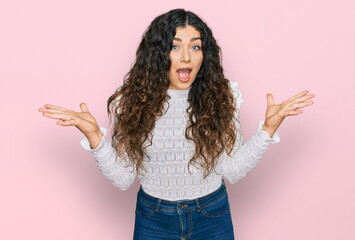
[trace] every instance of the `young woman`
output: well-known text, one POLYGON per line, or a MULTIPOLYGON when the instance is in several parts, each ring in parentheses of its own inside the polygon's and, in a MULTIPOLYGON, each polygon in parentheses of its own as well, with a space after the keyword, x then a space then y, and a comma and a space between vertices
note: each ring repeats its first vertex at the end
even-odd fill
POLYGON ((236 82, 231 82, 225 78, 220 59, 220 49, 209 27, 194 13, 180 9, 175 9, 155 18, 145 33, 136 53, 136 60, 125 78, 123 83, 108 100, 107 105, 108 114, 114 113, 114 124, 112 144, 106 139, 107 129, 99 126, 84 102, 80 104, 81 112, 77 112, 60 107, 47 104, 39 110, 47 117, 61 119, 56 123, 62 126, 75 126, 85 135, 81 142, 81 146, 92 153, 103 175, 115 186, 122 190, 129 189, 137 174, 141 185, 137 195, 135 219, 134 239, 216 239, 225 240, 234 239, 233 227, 225 184, 223 178, 234 184, 246 175, 256 164, 271 143, 278 143, 280 139, 276 131, 286 116, 294 116, 303 112, 299 109, 314 103, 307 100, 315 96, 304 91, 279 104, 275 104, 271 94, 267 95, 266 119, 259 122, 257 133, 248 141, 244 143, 241 131, 239 112, 243 99, 236 82))

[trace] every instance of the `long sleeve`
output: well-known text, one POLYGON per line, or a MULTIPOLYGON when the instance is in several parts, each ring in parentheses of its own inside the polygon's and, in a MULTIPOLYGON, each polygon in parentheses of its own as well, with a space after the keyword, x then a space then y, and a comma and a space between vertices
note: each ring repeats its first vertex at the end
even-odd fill
POLYGON ((247 173, 253 169, 264 153, 268 148, 271 142, 274 144, 280 142, 280 137, 276 131, 272 137, 265 131, 261 129, 263 124, 264 124, 264 120, 260 120, 258 126, 256 134, 252 136, 250 140, 244 143, 242 132, 240 124, 240 117, 239 112, 241 104, 244 100, 240 91, 237 87, 239 83, 235 82, 231 82, 231 87, 233 91, 235 97, 237 101, 237 111, 235 112, 235 116, 237 121, 235 121, 236 127, 240 130, 237 134, 237 140, 234 148, 231 153, 231 158, 225 152, 221 157, 220 162, 217 166, 216 170, 229 182, 233 184, 243 178, 247 173))
POLYGON ((101 132, 103 136, 100 143, 98 147, 94 149, 91 148, 89 140, 85 137, 81 140, 80 145, 86 150, 90 152, 95 159, 98 166, 101 172, 113 185, 121 190, 126 190, 130 187, 134 180, 136 176, 136 172, 133 166, 127 166, 127 165, 122 159, 118 158, 116 163, 116 154, 115 150, 112 145, 107 139, 107 128, 99 127, 101 132))

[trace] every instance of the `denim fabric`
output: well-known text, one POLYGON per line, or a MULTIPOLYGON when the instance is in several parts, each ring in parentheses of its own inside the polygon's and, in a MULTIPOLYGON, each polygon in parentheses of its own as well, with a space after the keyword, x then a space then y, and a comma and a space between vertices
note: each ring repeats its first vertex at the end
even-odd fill
POLYGON ((202 197, 190 200, 169 201, 154 197, 143 191, 142 187, 138 190, 135 217, 134 240, 182 240, 186 239, 193 240, 234 240, 234 234, 229 202, 224 180, 222 178, 222 185, 215 191, 202 197))

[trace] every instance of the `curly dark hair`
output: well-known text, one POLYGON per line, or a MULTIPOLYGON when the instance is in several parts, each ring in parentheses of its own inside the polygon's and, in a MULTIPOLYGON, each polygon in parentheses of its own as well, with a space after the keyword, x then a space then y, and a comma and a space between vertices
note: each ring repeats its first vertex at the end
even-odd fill
POLYGON ((145 151, 146 147, 152 145, 153 131, 156 119, 164 114, 164 104, 171 97, 166 93, 170 83, 168 74, 171 63, 169 56, 177 27, 193 26, 200 33, 202 42, 203 61, 199 71, 188 93, 188 105, 187 111, 189 118, 185 133, 186 138, 193 141, 195 146, 195 152, 188 165, 188 170, 191 163, 196 164, 198 159, 203 159, 199 164, 204 170, 204 179, 214 169, 220 156, 225 150, 229 156, 236 141, 236 130, 235 119, 236 103, 228 80, 224 76, 221 64, 221 51, 209 27, 194 13, 180 9, 174 9, 155 18, 143 34, 141 42, 136 52, 136 58, 131 67, 130 71, 125 75, 123 83, 107 101, 107 109, 109 117, 111 113, 110 106, 114 114, 115 123, 113 131, 112 144, 116 151, 116 156, 123 158, 135 168, 139 175, 144 167, 142 163, 145 156, 149 158, 145 151), (144 146, 147 139, 151 145, 144 146))

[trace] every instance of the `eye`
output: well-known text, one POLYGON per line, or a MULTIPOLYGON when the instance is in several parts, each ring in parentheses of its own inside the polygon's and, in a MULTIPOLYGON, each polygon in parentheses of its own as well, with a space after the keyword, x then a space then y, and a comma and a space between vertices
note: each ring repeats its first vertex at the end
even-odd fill
POLYGON ((200 50, 201 49, 200 46, 196 45, 192 47, 194 51, 195 50, 200 50))
POLYGON ((174 50, 175 50, 179 47, 177 45, 173 45, 172 48, 174 50))

